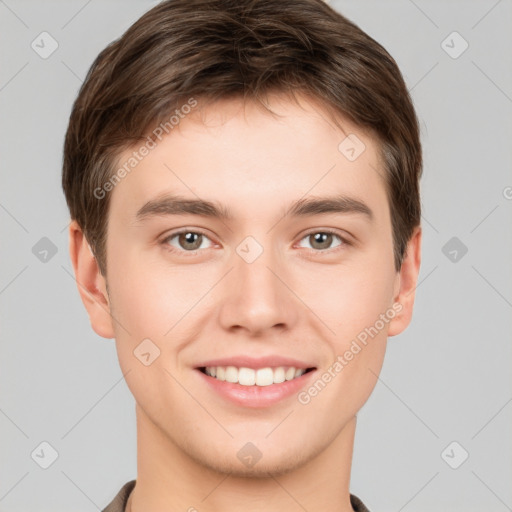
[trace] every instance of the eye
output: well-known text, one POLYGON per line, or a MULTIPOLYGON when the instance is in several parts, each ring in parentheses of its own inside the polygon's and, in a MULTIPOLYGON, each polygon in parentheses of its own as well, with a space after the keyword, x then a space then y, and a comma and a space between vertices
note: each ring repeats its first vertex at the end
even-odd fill
MULTIPOLYGON (((327 230, 323 230, 310 233, 304 237, 301 241, 306 240, 311 243, 311 248, 317 250, 322 251, 333 248, 331 246, 334 238, 340 239, 340 243, 333 247, 338 247, 345 244, 349 244, 341 236, 331 231, 327 230)), ((304 246, 299 243, 299 246, 303 247, 304 246)))
POLYGON ((209 248, 204 246, 205 241, 210 239, 205 234, 190 230, 185 230, 170 235, 163 240, 162 243, 167 246, 171 246, 169 250, 181 250, 187 252, 192 252, 200 249, 209 248))

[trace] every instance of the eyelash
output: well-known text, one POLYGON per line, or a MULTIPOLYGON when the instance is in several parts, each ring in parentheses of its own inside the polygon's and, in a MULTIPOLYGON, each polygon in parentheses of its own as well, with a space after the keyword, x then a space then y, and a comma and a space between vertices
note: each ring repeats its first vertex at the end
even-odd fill
MULTIPOLYGON (((330 229, 322 229, 320 230, 316 229, 307 233, 301 238, 299 242, 312 235, 320 233, 332 235, 338 238, 342 242, 333 248, 321 250, 309 249, 311 251, 317 254, 331 254, 343 249, 346 246, 352 245, 352 243, 335 231, 330 229)), ((174 253, 187 254, 193 256, 206 249, 197 249, 193 251, 189 251, 182 249, 178 249, 169 245, 169 241, 182 234, 190 233, 199 234, 209 239, 210 239, 207 234, 200 230, 191 230, 187 229, 175 232, 167 236, 161 242, 169 252, 174 253)))

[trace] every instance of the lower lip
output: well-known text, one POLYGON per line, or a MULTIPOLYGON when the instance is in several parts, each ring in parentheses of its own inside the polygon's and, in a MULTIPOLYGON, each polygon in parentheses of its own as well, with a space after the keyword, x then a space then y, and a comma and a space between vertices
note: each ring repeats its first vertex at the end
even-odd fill
POLYGON ((244 386, 240 384, 223 381, 207 375, 197 368, 196 370, 210 387, 224 398, 238 405, 253 408, 264 408, 272 405, 299 392, 309 381, 315 370, 311 370, 301 376, 282 383, 265 386, 244 386))

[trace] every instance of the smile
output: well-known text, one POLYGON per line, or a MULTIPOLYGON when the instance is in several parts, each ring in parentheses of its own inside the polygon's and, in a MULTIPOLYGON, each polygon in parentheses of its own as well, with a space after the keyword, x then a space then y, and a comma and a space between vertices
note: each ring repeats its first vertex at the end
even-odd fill
POLYGON ((273 368, 267 367, 256 369, 247 367, 223 366, 207 366, 199 369, 205 374, 218 380, 245 386, 269 386, 273 384, 278 384, 298 378, 314 368, 296 368, 292 366, 288 367, 282 366, 273 368))

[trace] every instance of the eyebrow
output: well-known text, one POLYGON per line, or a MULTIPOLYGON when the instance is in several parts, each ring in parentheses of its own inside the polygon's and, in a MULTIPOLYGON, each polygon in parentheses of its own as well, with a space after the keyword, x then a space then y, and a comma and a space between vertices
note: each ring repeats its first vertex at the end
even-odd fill
MULTIPOLYGON (((188 199, 178 195, 165 195, 147 202, 136 212, 136 219, 141 221, 155 216, 189 214, 202 216, 224 220, 232 220, 235 215, 225 206, 218 203, 200 199, 188 199)), ((366 216, 369 220, 373 220, 374 216, 373 212, 364 202, 359 199, 343 195, 326 197, 312 197, 296 200, 290 207, 286 215, 299 216, 308 216, 328 213, 359 214, 366 216)))

